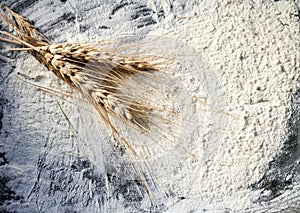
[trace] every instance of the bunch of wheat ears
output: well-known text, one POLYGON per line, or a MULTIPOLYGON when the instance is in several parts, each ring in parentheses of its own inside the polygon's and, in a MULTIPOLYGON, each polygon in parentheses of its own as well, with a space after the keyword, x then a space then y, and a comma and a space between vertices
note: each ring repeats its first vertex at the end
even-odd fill
MULTIPOLYGON (((10 49, 20 51, 24 50, 28 52, 51 71, 59 78, 69 85, 71 89, 79 92, 85 100, 91 104, 96 110, 104 124, 105 128, 109 130, 112 136, 112 146, 118 153, 125 154, 130 160, 143 159, 146 152, 136 151, 139 149, 134 146, 130 138, 132 134, 141 135, 148 135, 157 145, 162 147, 166 144, 173 144, 172 140, 177 137, 176 133, 178 127, 176 123, 172 121, 171 112, 164 117, 162 113, 156 112, 166 112, 174 110, 166 106, 168 101, 161 101, 160 95, 163 96, 155 87, 160 84, 164 83, 162 79, 158 80, 157 73, 164 73, 164 71, 158 68, 159 62, 149 63, 149 61, 159 61, 160 57, 156 56, 149 56, 123 55, 117 54, 112 50, 106 50, 94 44, 77 44, 73 43, 51 44, 47 38, 41 33, 34 29, 31 25, 25 18, 11 10, 7 5, 1 5, 7 15, 0 14, 2 18, 13 30, 15 35, 2 30, 0 33, 5 37, 0 37, 0 40, 19 45, 20 47, 10 49), (120 130, 119 126, 127 127, 131 132, 126 134, 120 130), (144 92, 136 92, 137 87, 144 92), (153 99, 158 99, 154 103, 153 99), (152 134, 153 130, 157 133, 152 134)), ((141 177, 146 176, 144 169, 150 169, 150 166, 145 163, 143 168, 137 165, 133 166, 137 176, 141 177)), ((150 177, 144 177, 142 183, 148 195, 151 199, 151 194, 148 183, 145 179, 150 177)), ((141 150, 148 149, 143 146, 141 150)), ((176 143, 175 146, 181 146, 176 143)))

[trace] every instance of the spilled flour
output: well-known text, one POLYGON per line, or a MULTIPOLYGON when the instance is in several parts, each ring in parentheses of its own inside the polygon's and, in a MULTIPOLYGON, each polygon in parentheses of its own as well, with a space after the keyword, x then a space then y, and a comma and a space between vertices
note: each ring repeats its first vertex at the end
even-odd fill
POLYGON ((261 178, 268 164, 280 150, 287 130, 287 122, 290 115, 290 106, 291 94, 295 93, 299 86, 299 21, 289 19, 287 14, 295 14, 296 6, 288 2, 276 4, 269 3, 253 5, 248 2, 240 3, 207 3, 210 7, 205 7, 207 2, 203 2, 198 11, 199 18, 184 19, 177 28, 183 33, 179 37, 197 49, 200 54, 209 61, 212 68, 218 75, 218 82, 223 92, 227 111, 237 116, 237 120, 230 117, 222 130, 223 139, 218 146, 214 158, 198 171, 197 166, 183 169, 190 174, 186 178, 178 177, 181 184, 177 186, 187 195, 196 194, 212 206, 221 209, 225 207, 234 208, 243 208, 250 205, 256 194, 252 192, 249 186, 261 178))
MULTIPOLYGON (((299 52, 300 22, 296 15, 299 7, 293 1, 265 2, 237 1, 229 2, 208 1, 184 3, 180 1, 144 1, 135 3, 129 2, 110 6, 102 2, 87 1, 85 5, 78 1, 64 3, 57 1, 38 1, 20 11, 54 42, 109 38, 115 35, 136 33, 144 41, 149 41, 148 50, 169 57, 174 57, 175 63, 170 72, 170 76, 185 85, 193 104, 187 109, 193 111, 189 128, 183 125, 181 131, 188 131, 194 149, 189 151, 201 160, 195 160, 187 155, 178 160, 169 153, 172 161, 179 161, 173 169, 166 171, 167 164, 162 165, 159 186, 176 195, 161 201, 161 212, 186 212, 196 210, 244 210, 255 206, 260 192, 249 187, 262 178, 271 161, 280 153, 287 134, 288 121, 290 117, 291 96, 299 89, 299 52), (50 11, 54 13, 48 18, 43 16, 50 11), (64 18, 56 23, 60 16, 64 18), (194 101, 197 96, 201 101, 194 101)), ((107 206, 101 208, 101 193, 109 193, 104 190, 106 183, 114 181, 97 176, 92 171, 92 163, 101 159, 95 150, 104 148, 83 140, 81 145, 70 134, 69 124, 58 107, 57 100, 80 132, 98 132, 99 126, 96 121, 91 121, 86 128, 79 126, 82 118, 80 114, 74 114, 79 104, 64 96, 65 101, 47 92, 37 91, 35 87, 17 79, 15 73, 19 72, 31 77, 40 85, 68 92, 67 87, 31 57, 22 52, 18 57, 14 74, 9 75, 9 65, 3 66, 1 86, 1 98, 7 100, 3 109, 0 149, 9 163, 0 167, 2 173, 1 180, 8 179, 6 187, 16 194, 3 205, 3 209, 23 212, 36 211, 65 211, 72 210, 98 212, 104 209, 111 212, 139 212, 148 209, 147 202, 136 198, 140 192, 137 186, 117 180, 110 188, 111 197, 116 193, 122 194, 107 206)), ((107 138, 100 134, 83 136, 106 142, 107 138)), ((19 6, 13 0, 12 5, 19 6)))

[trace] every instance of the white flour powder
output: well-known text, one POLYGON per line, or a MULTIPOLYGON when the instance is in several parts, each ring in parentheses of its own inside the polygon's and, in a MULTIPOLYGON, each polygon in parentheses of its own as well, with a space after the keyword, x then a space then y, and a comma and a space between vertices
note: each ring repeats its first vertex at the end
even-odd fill
MULTIPOLYGON (((197 113, 197 131, 193 132, 193 142, 196 148, 192 151, 200 156, 200 161, 187 157, 180 166, 160 178, 160 185, 186 198, 168 211, 171 212, 182 212, 194 209, 226 209, 241 210, 252 206, 257 194, 248 187, 261 178, 269 163, 281 149, 287 130, 287 122, 290 116, 291 95, 299 88, 299 51, 300 23, 294 15, 298 9, 292 1, 267 2, 237 1, 203 1, 198 4, 192 2, 187 4, 176 2, 171 10, 169 1, 155 1, 148 4, 153 8, 162 8, 166 11, 165 19, 154 28, 146 28, 149 30, 134 30, 139 34, 148 38, 172 32, 161 39, 168 39, 179 54, 183 47, 187 56, 180 56, 177 72, 173 69, 172 78, 180 79, 187 87, 192 97, 198 97, 210 106, 195 102, 197 113)), ((8 170, 17 169, 21 174, 12 185, 23 177, 35 176, 35 167, 39 154, 48 151, 45 165, 60 156, 59 165, 70 165, 73 158, 71 153, 77 152, 78 147, 69 136, 68 123, 62 115, 55 100, 58 100, 68 115, 72 112, 73 105, 47 93, 37 92, 35 88, 12 77, 1 91, 8 100, 18 100, 11 104, 12 108, 4 112, 1 140, 5 142, 7 157, 10 161, 15 162, 15 166, 8 167, 8 170), (30 144, 29 156, 19 155, 16 159, 12 150, 18 150, 18 146, 27 147, 21 143, 30 144), (35 149, 32 144, 35 140, 35 149), (27 162, 24 166, 21 162, 27 162)), ((60 24, 54 31, 46 33, 57 42, 85 37, 91 39, 116 35, 132 31, 134 23, 122 24, 129 12, 119 13, 115 18, 109 19, 110 11, 103 5, 97 9, 84 11, 93 1, 84 5, 79 1, 74 1, 71 6, 62 6, 56 15, 74 10, 76 14, 76 24, 69 28, 60 24), (99 27, 106 24, 113 27, 99 36, 99 27), (92 24, 85 32, 79 32, 79 25, 92 24)), ((44 72, 39 64, 32 57, 26 58, 22 53, 18 58, 17 70, 33 77, 48 86, 60 88, 63 84, 44 72)), ((41 1, 23 13, 35 21, 37 26, 46 26, 49 19, 43 18, 45 1, 41 1)), ((28 180, 28 186, 13 187, 17 192, 28 195, 34 180, 28 180)), ((92 194, 91 183, 82 183, 82 189, 92 194)), ((38 198, 43 201, 42 208, 47 208, 47 198, 38 198)), ((166 45, 161 52, 173 53, 173 50, 166 50, 166 45)), ((80 119, 80 115, 74 115, 74 120, 80 119)))

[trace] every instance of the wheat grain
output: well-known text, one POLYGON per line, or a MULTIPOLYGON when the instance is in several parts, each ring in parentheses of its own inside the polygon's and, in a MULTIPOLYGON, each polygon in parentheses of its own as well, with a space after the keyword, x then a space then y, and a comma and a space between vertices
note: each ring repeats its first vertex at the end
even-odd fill
POLYGON ((147 147, 137 148, 141 145, 135 145, 131 139, 133 135, 144 134, 158 146, 167 151, 166 145, 171 143, 171 146, 180 146, 177 144, 174 145, 172 139, 178 137, 178 128, 176 123, 156 112, 167 111, 173 112, 173 109, 166 107, 168 101, 162 101, 160 91, 156 88, 157 84, 164 84, 164 79, 158 80, 156 74, 165 72, 156 67, 157 61, 161 58, 158 56, 145 56, 141 57, 132 55, 116 54, 117 51, 97 47, 95 44, 77 44, 71 43, 51 44, 45 36, 36 30, 27 22, 25 18, 11 10, 7 5, 2 6, 8 16, 0 14, 3 19, 13 30, 17 36, 4 31, 0 33, 8 38, 0 37, 2 41, 20 45, 23 47, 17 48, 12 48, 12 50, 23 51, 27 51, 51 71, 59 78, 69 85, 71 89, 80 92, 87 101, 93 105, 101 119, 105 124, 107 129, 112 133, 114 140, 111 146, 119 148, 116 152, 125 153, 131 162, 138 161, 143 161, 143 165, 134 165, 134 169, 138 177, 143 179, 142 183, 151 200, 151 194, 148 183, 144 180, 151 178, 151 166, 144 159, 150 156, 150 152, 147 147), (128 132, 124 132, 119 129, 123 127, 127 127, 128 132), (153 99, 158 99, 158 101, 153 102, 153 99), (153 64, 148 62, 153 60, 153 64), (153 130, 157 133, 152 134, 153 130))

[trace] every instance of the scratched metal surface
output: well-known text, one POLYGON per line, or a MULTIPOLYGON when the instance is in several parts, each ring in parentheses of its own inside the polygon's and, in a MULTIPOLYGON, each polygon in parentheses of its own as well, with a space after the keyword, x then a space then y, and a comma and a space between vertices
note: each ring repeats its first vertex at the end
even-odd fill
MULTIPOLYGON (((69 133, 68 124, 58 109, 57 104, 47 101, 47 94, 42 94, 40 98, 28 103, 28 111, 19 111, 19 105, 26 103, 26 98, 35 95, 36 90, 20 82, 14 86, 6 84, 15 68, 15 58, 18 54, 5 51, 6 46, 0 42, 1 51, 0 62, 1 66, 0 79, 0 127, 1 131, 0 140, 0 210, 4 212, 101 212, 108 209, 112 212, 121 212, 125 207, 132 212, 166 211, 167 207, 162 202, 159 206, 146 208, 142 207, 142 201, 145 196, 141 185, 137 182, 96 173, 89 159, 81 156, 66 154, 67 150, 76 151, 76 146, 69 133), (106 180, 110 183, 110 198, 114 205, 110 207, 105 206, 104 196, 107 192, 105 185, 106 180), (31 109, 38 109, 34 117, 28 120, 24 120, 31 109), (31 123, 35 122, 36 129, 27 128, 31 123), (21 132, 10 132, 17 127, 21 132), (42 117, 47 109, 48 118, 42 117), (57 128, 65 129, 57 134, 57 128), (49 127, 49 119, 53 126, 49 127), (9 94, 6 92, 9 85, 9 94)), ((66 1, 38 0, 12 1, 7 0, 6 3, 32 21, 36 27, 52 41, 65 42, 67 33, 74 34, 78 32, 85 33, 87 37, 93 37, 95 32, 105 35, 127 33, 133 29, 138 33, 146 33, 159 24, 163 20, 178 15, 190 15, 196 3, 192 1, 188 3, 180 3, 180 1, 169 1, 169 9, 158 4, 152 4, 146 1, 100 1, 66 1), (101 10, 110 10, 109 16, 101 16, 101 10), (94 10, 99 11, 97 17, 91 15, 94 10), (122 15, 122 22, 113 21, 122 15)), ((298 192, 300 183, 300 128, 300 92, 298 91, 293 97, 291 108, 292 112, 289 124, 290 133, 284 143, 283 152, 277 155, 260 181, 252 185, 253 190, 263 190, 254 203, 253 208, 240 211, 275 212, 300 212, 300 196, 298 192)), ((170 195, 172 201, 178 201, 182 198, 170 195)), ((0 29, 4 28, 1 24, 0 29)))

